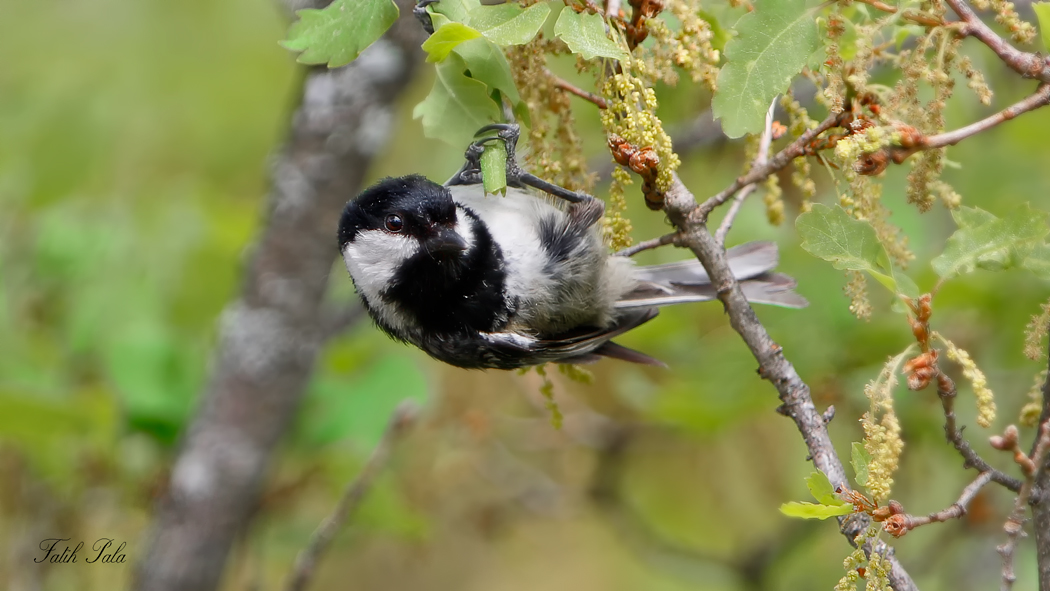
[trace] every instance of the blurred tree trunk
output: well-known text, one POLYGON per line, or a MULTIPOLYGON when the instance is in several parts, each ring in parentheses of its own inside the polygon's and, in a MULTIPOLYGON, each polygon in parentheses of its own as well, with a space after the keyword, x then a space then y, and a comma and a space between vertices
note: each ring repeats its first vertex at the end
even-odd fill
POLYGON ((421 28, 411 15, 410 4, 401 3, 401 17, 387 35, 343 69, 312 68, 304 76, 300 103, 293 113, 286 143, 274 162, 266 223, 248 265, 240 297, 228 306, 221 318, 221 336, 212 373, 193 423, 184 435, 165 496, 158 505, 148 541, 135 569, 133 588, 145 591, 190 591, 215 589, 219 585, 229 549, 255 509, 272 453, 295 414, 328 331, 323 304, 330 272, 337 253, 336 232, 344 202, 358 193, 372 159, 393 132, 395 106, 420 59, 421 28))

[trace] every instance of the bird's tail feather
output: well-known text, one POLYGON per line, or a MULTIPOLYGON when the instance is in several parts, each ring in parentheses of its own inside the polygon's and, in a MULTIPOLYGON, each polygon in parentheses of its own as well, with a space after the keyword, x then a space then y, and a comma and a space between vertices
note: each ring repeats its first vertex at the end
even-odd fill
MULTIPOLYGON (((635 276, 641 281, 638 287, 620 299, 615 306, 619 309, 660 306, 682 303, 707 301, 717 299, 717 293, 702 265, 696 260, 636 268, 635 276)), ((808 303, 803 297, 793 291, 797 281, 786 275, 772 272, 778 262, 777 244, 770 242, 752 242, 732 248, 728 252, 730 268, 741 283, 741 287, 750 302, 797 308, 805 307, 808 303)))

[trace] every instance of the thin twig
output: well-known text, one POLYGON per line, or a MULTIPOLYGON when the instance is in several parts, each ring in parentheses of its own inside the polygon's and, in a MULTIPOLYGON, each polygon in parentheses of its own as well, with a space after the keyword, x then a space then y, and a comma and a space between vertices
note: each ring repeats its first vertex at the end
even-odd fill
MULTIPOLYGON (((845 470, 828 434, 823 416, 817 410, 807 385, 784 355, 782 347, 774 342, 749 304, 729 266, 725 248, 715 240, 706 225, 707 214, 743 186, 750 184, 779 169, 803 152, 810 141, 820 132, 834 126, 838 119, 831 117, 773 157, 767 165, 737 180, 720 200, 713 198, 699 207, 694 197, 676 175, 666 197, 664 209, 672 223, 682 232, 682 244, 690 248, 709 274, 728 315, 732 328, 737 331, 759 364, 759 375, 773 384, 779 393, 784 414, 793 420, 803 438, 815 467, 824 473, 835 487, 847 485, 845 470)), ((893 549, 880 543, 874 550, 890 561, 889 578, 894 591, 914 591, 918 588, 893 554, 893 549)), ((863 514, 855 514, 840 521, 841 532, 851 543, 867 528, 871 518, 863 514)), ((869 546, 865 552, 874 551, 869 546)))
POLYGON ((679 238, 679 232, 674 232, 656 238, 644 241, 632 246, 623 249, 615 253, 614 256, 619 256, 630 257, 641 252, 670 244, 675 244, 679 238))
POLYGON ((969 505, 983 487, 992 480, 992 472, 983 472, 965 488, 957 501, 950 506, 938 512, 923 516, 906 516, 905 523, 908 531, 927 524, 946 521, 959 518, 965 515, 969 505))
MULTIPOLYGON (((722 221, 714 236, 720 244, 725 244, 725 240, 735 218, 749 194, 754 191, 756 185, 752 184, 745 187, 738 193, 722 221)), ((765 118, 765 126, 760 139, 758 151, 751 168, 760 167, 767 162, 770 145, 772 141, 772 127, 773 117, 776 101, 774 100, 770 105, 765 118)))
MULTIPOLYGON (((1048 457, 1036 473, 1033 494, 1039 493, 1032 507, 1033 517, 1033 528, 1036 547, 1038 576, 1040 589, 1044 591, 1050 590, 1050 457, 1048 457)), ((1042 386, 1043 406, 1040 419, 1040 424, 1050 424, 1050 370, 1042 386)), ((1035 456, 1035 449, 1038 445, 1038 441, 1033 447, 1031 456, 1035 456)), ((1050 366, 1050 355, 1048 355, 1048 366, 1050 366)))
POLYGON ((579 88, 548 70, 544 71, 551 79, 555 87, 564 91, 568 92, 595 104, 599 109, 607 109, 607 103, 604 98, 598 95, 579 88))
POLYGON ((398 406, 391 418, 381 440, 357 477, 349 484, 332 513, 324 521, 313 534, 308 545, 298 556, 286 591, 302 591, 306 589, 320 559, 338 531, 359 506, 378 475, 387 463, 393 447, 400 440, 415 421, 418 411, 417 405, 410 401, 405 401, 398 406))
POLYGON ((945 418, 944 431, 947 439, 964 458, 964 467, 977 469, 980 473, 990 473, 992 480, 1015 492, 1019 491, 1023 483, 1019 480, 991 467, 970 445, 963 435, 962 431, 957 425, 954 409, 954 404, 956 396, 956 387, 954 381, 941 371, 937 378, 937 392, 942 404, 943 413, 945 418))
POLYGON ((1050 419, 1040 425, 1039 438, 1034 452, 1030 457, 1037 469, 1028 474, 1015 500, 1014 508, 1004 526, 1004 530, 1007 535, 1007 541, 996 548, 1002 557, 1002 574, 1001 591, 1010 591, 1016 578, 1013 567, 1013 555, 1020 538, 1024 536, 1023 527, 1025 511, 1036 480, 1038 470, 1047 459, 1047 455, 1050 451, 1050 419))
POLYGON ((956 144, 964 139, 986 130, 1034 109, 1050 104, 1050 84, 1044 83, 1039 86, 1035 93, 991 116, 953 131, 928 136, 923 143, 926 149, 938 148, 956 144))
POLYGON ((1050 83, 1050 65, 1038 54, 1019 51, 990 29, 973 11, 964 0, 946 0, 946 2, 960 18, 964 24, 961 33, 978 39, 990 48, 1006 65, 1026 78, 1034 78, 1046 83, 1050 83))
POLYGON ((841 115, 832 113, 815 128, 809 130, 775 155, 765 165, 758 167, 754 167, 746 174, 738 178, 728 187, 721 192, 709 198, 700 205, 689 206, 689 225, 706 224, 707 217, 715 208, 725 203, 744 187, 763 180, 771 174, 787 166, 794 158, 804 155, 811 141, 821 133, 838 125, 841 115))

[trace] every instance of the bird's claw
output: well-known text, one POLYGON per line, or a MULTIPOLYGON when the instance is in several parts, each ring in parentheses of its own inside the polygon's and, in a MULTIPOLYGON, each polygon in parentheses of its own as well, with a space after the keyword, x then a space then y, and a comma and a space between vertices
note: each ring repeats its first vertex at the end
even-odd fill
POLYGON ((583 203, 594 201, 595 197, 582 193, 574 192, 539 178, 523 170, 518 164, 516 158, 516 147, 520 134, 519 125, 512 123, 493 123, 480 128, 475 135, 476 140, 467 149, 465 155, 466 162, 459 172, 448 181, 445 185, 469 185, 482 183, 480 159, 487 143, 498 140, 504 142, 507 154, 506 174, 508 186, 520 188, 529 186, 574 203, 583 203), (488 132, 497 131, 494 135, 488 132))
POLYGON ((432 19, 426 8, 431 4, 437 3, 440 0, 419 0, 412 11, 414 16, 421 24, 427 34, 431 35, 435 32, 432 19))

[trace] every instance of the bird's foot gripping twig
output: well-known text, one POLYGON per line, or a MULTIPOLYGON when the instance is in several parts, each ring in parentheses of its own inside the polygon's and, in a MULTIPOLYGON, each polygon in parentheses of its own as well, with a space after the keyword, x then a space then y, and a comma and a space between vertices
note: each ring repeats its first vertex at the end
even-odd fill
POLYGON ((582 203, 601 202, 591 195, 575 192, 546 181, 527 172, 518 165, 516 157, 516 147, 520 132, 518 124, 497 123, 483 127, 474 135, 479 138, 468 147, 465 153, 466 164, 446 183, 447 186, 481 184, 482 180, 480 160, 487 143, 494 141, 503 141, 506 147, 507 157, 506 171, 507 185, 520 188, 527 186, 535 188, 575 204, 582 203), (488 134, 495 131, 495 135, 488 134))
POLYGON ((428 35, 432 35, 435 31, 432 19, 426 8, 431 4, 437 3, 440 0, 419 0, 412 11, 413 15, 421 24, 428 35))

